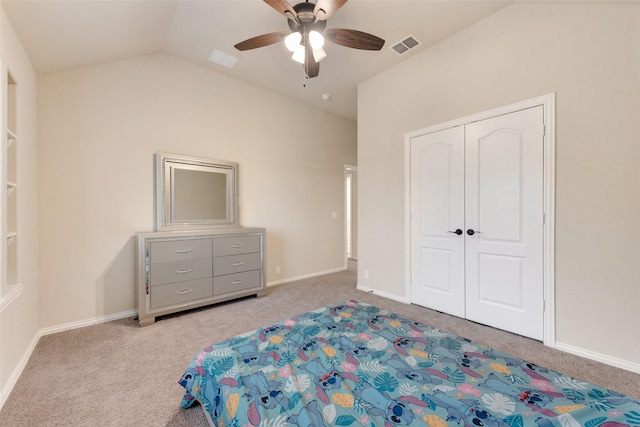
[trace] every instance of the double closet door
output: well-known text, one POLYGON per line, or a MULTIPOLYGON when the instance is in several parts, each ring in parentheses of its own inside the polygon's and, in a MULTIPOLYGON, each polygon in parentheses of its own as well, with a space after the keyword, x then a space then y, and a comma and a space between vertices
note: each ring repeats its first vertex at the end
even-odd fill
POLYGON ((410 145, 411 155, 411 302, 430 308, 535 339, 542 339, 544 322, 543 243, 543 142, 544 134, 543 107, 539 106, 411 138, 410 145))

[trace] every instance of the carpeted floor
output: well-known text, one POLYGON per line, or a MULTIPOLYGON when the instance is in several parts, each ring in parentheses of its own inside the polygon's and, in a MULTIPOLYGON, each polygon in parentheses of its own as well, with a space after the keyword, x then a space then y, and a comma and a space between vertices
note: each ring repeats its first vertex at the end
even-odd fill
POLYGON ((356 290, 356 275, 354 271, 346 271, 269 288, 265 298, 248 298, 163 318, 150 327, 140 328, 134 319, 125 319, 42 337, 23 373, 0 413, 0 426, 195 426, 208 426, 200 406, 181 411, 179 405, 183 392, 177 381, 196 353, 209 344, 333 303, 350 299, 366 302, 503 351, 545 367, 561 371, 568 375, 612 389, 640 399, 640 375, 550 349, 538 342, 413 305, 403 304, 356 290))

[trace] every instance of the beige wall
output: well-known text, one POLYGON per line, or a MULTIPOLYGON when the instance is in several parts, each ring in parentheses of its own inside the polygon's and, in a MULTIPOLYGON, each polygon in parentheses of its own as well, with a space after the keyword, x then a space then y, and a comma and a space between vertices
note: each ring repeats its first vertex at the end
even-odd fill
POLYGON ((343 187, 343 163, 356 163, 356 125, 282 96, 165 54, 160 54, 45 76, 39 79, 38 98, 41 255, 41 327, 49 327, 134 309, 135 232, 154 230, 153 153, 160 151, 239 162, 240 223, 245 226, 261 226, 267 229, 267 281, 276 281, 344 268, 343 187), (275 265, 281 266, 281 275, 274 275, 275 265), (332 210, 341 216, 336 220, 331 219, 332 210))
POLYGON ((359 285, 400 298, 409 298, 405 294, 404 133, 475 113, 553 92, 556 96, 556 310, 556 339, 559 344, 595 355, 602 355, 640 370, 640 331, 637 327, 640 300, 640 5, 551 4, 537 3, 513 5, 359 86, 358 140, 359 172, 359 285), (364 280, 362 271, 369 269, 370 279, 364 280))
MULTIPOLYGON (((6 72, 10 72, 17 84, 16 97, 16 131, 18 138, 16 147, 17 159, 17 239, 13 244, 17 244, 19 281, 23 286, 23 291, 15 300, 0 313, 0 390, 0 406, 4 401, 4 394, 11 385, 7 382, 20 364, 24 364, 37 331, 39 319, 38 296, 39 287, 38 272, 38 213, 37 162, 36 93, 37 79, 32 66, 3 11, 0 8, 0 58, 2 58, 2 84, 6 84, 6 72)), ((5 96, 5 89, 1 88, 0 92, 5 96)), ((0 169, 4 174, 4 165, 0 169)), ((2 111, 3 117, 7 111, 2 111)))

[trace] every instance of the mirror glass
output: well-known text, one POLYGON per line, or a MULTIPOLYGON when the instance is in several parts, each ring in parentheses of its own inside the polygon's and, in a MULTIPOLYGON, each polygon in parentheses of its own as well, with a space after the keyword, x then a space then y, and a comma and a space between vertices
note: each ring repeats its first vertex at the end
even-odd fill
POLYGON ((236 191, 237 163, 164 153, 156 153, 156 197, 157 201, 156 210, 156 230, 179 229, 209 228, 231 226, 237 226, 237 196, 236 191))

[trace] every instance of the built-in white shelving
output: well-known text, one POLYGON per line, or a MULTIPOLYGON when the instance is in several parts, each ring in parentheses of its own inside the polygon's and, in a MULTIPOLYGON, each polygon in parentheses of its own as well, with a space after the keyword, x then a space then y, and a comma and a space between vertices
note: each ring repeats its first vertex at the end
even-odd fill
POLYGON ((18 232, 18 200, 19 196, 18 165, 19 142, 17 128, 17 104, 16 100, 17 86, 11 75, 7 74, 5 98, 6 106, 6 117, 3 118, 6 140, 2 148, 4 153, 0 156, 3 160, 2 168, 3 172, 2 177, 4 184, 2 194, 4 198, 2 205, 2 230, 6 244, 3 251, 2 265, 5 269, 2 275, 3 284, 1 297, 5 297, 10 289, 19 283, 18 260, 19 237, 18 232))
MULTIPOLYGON (((6 200, 5 200, 7 208, 6 212, 7 224, 6 236, 7 244, 10 244, 17 237, 16 222, 16 214, 15 191, 17 187, 15 172, 16 167, 15 148, 17 137, 13 131, 7 129, 7 143, 6 168, 7 172, 6 183, 6 200)), ((10 271, 12 267, 11 265, 7 265, 7 270, 10 271)), ((10 257, 10 252, 7 257, 10 257)))

